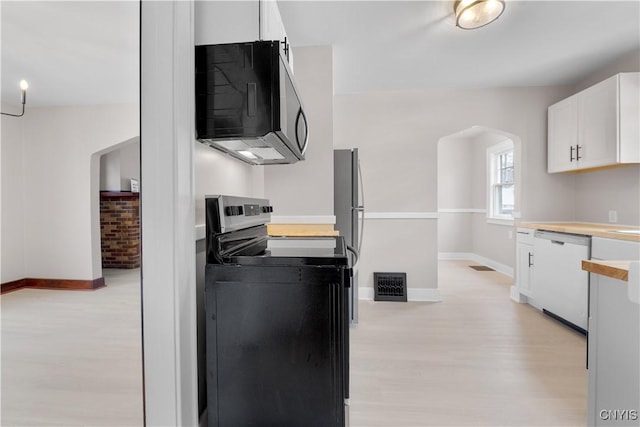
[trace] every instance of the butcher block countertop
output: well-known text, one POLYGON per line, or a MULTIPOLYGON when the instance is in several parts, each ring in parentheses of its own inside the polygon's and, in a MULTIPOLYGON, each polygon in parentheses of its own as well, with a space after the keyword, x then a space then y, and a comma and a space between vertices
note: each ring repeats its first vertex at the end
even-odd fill
POLYGON ((613 261, 591 260, 582 260, 582 270, 620 280, 628 281, 629 265, 634 261, 613 261))
POLYGON ((280 236, 303 237, 315 237, 338 236, 339 232, 333 228, 333 224, 295 224, 273 223, 269 223, 267 226, 267 231, 270 236, 280 236))
POLYGON ((522 222, 517 224, 518 227, 528 228, 542 230, 584 235, 593 236, 623 240, 640 242, 640 234, 621 233, 619 230, 640 230, 639 226, 628 226, 616 224, 579 223, 575 222, 522 222))
MULTIPOLYGON (((270 236, 308 237, 316 237, 339 236, 339 231, 334 230, 334 224, 296 224, 270 223, 267 226, 267 231, 270 236)), ((206 235, 206 227, 204 224, 200 224, 195 227, 195 241, 205 239, 206 235)))

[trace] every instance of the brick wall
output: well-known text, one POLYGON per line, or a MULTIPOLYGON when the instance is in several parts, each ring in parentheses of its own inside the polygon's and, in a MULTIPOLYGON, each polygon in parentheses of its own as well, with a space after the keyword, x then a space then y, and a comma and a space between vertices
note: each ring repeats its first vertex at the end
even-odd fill
POLYGON ((102 254, 102 268, 136 268, 140 266, 140 244, 141 240, 140 225, 139 193, 123 192, 100 192, 100 201, 101 246, 102 254))

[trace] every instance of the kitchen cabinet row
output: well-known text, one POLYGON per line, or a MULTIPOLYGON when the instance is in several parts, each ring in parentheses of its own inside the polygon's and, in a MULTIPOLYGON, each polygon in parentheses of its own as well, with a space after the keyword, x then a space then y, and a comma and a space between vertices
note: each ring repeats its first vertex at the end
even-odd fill
POLYGON ((569 172, 633 163, 640 163, 640 132, 638 122, 639 114, 640 72, 629 72, 615 75, 553 105, 548 108, 548 173, 569 172))
MULTIPOLYGON (((582 332, 588 331, 588 303, 589 277, 587 272, 582 270, 581 260, 596 259, 640 259, 640 243, 635 236, 625 233, 619 233, 621 238, 610 238, 567 232, 553 232, 557 227, 551 226, 546 229, 522 227, 517 228, 516 249, 516 269, 515 286, 518 294, 526 297, 529 303, 553 317, 582 332), (614 242, 621 249, 614 253, 603 249, 614 242)), ((593 233, 602 234, 612 233, 594 228, 593 233)), ((566 225, 566 229, 572 231, 571 225, 566 225)), ((582 229, 589 229, 586 224, 582 229)))
POLYGON ((520 293, 528 297, 530 303, 546 311, 575 329, 583 329, 587 336, 588 404, 588 426, 640 425, 640 299, 639 295, 640 279, 631 274, 624 281, 614 274, 606 275, 590 273, 583 270, 582 260, 630 260, 637 262, 640 258, 640 241, 561 233, 553 233, 532 228, 517 228, 517 248, 516 285, 520 293))
POLYGON ((524 228, 517 228, 517 249, 516 285, 520 294, 524 295, 536 306, 550 316, 583 333, 587 331, 588 275, 581 268, 581 261, 590 257, 591 237, 524 228))

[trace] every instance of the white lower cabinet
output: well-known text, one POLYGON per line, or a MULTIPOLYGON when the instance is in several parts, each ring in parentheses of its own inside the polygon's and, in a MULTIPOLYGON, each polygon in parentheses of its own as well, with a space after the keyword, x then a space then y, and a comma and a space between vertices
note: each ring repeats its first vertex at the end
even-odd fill
POLYGON ((518 228, 517 230, 516 247, 516 286, 519 293, 528 297, 534 298, 533 292, 534 254, 533 237, 534 229, 518 228))
MULTIPOLYGON (((629 298, 629 283, 597 274, 590 274, 589 299, 588 372, 588 426, 640 426, 640 305, 629 298)), ((640 260, 640 243, 613 239, 594 237, 592 241, 592 258, 600 260, 640 260)))
POLYGON ((591 273, 588 354, 588 426, 640 426, 640 305, 629 300, 627 282, 591 273))

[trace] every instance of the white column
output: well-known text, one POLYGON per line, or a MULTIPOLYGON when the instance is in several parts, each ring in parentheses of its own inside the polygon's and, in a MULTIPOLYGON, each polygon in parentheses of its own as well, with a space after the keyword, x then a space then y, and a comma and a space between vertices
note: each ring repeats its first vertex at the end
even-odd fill
POLYGON ((143 0, 141 8, 141 189, 144 363, 146 426, 194 426, 198 424, 197 403, 195 258, 193 231, 195 227, 193 161, 194 50, 193 35, 193 1, 151 1, 143 0))

